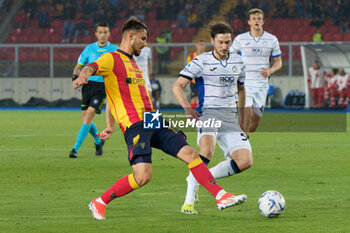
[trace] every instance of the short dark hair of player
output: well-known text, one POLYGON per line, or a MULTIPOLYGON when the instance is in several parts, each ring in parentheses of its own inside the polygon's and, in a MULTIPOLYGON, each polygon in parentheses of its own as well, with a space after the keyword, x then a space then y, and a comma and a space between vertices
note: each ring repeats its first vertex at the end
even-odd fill
POLYGON ((262 14, 264 20, 264 13, 261 9, 257 8, 252 8, 254 9, 249 10, 248 15, 248 21, 250 19, 250 15, 255 14, 262 14))
POLYGON ((108 27, 106 28, 110 29, 110 27, 108 23, 104 21, 101 21, 97 23, 96 26, 96 31, 98 27, 108 27))
POLYGON ((124 34, 124 32, 131 30, 135 30, 137 31, 145 29, 148 33, 148 29, 146 25, 140 20, 134 16, 131 16, 130 18, 125 21, 122 27, 122 34, 124 34))
POLYGON ((230 25, 226 22, 221 21, 217 21, 209 24, 209 30, 210 36, 214 39, 217 34, 225 34, 230 33, 232 36, 233 32, 233 31, 230 25))

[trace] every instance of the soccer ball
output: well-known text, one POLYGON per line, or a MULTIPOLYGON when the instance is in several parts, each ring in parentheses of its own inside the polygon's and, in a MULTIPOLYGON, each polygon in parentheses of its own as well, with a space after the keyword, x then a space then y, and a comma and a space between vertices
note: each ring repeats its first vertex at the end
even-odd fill
POLYGON ((258 203, 258 207, 262 215, 269 218, 276 217, 283 213, 285 209, 286 205, 285 199, 283 197, 279 192, 270 190, 263 193, 260 197, 258 203))

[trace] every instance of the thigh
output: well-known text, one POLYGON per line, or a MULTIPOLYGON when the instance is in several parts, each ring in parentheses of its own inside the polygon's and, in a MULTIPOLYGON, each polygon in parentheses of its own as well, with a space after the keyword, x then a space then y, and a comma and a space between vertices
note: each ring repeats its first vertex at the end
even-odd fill
POLYGON ((93 82, 91 86, 92 90, 91 91, 91 95, 89 103, 90 104, 88 105, 96 110, 96 114, 100 114, 101 112, 102 105, 104 104, 106 96, 104 85, 104 83, 93 82))
POLYGON ((267 94, 267 90, 261 89, 263 90, 258 90, 258 91, 254 93, 253 107, 253 111, 261 118, 263 114, 266 101, 267 94))
POLYGON ((231 157, 232 153, 240 149, 246 149, 252 151, 251 146, 249 140, 243 131, 241 131, 238 125, 237 131, 229 132, 219 132, 217 139, 217 143, 224 153, 225 160, 226 159, 231 159, 231 157))
POLYGON ((168 128, 163 128, 156 130, 155 129, 151 139, 151 146, 155 148, 159 149, 168 154, 176 158, 178 153, 184 146, 188 145, 186 141, 186 137, 184 133, 180 131, 175 128, 170 127, 168 128))
POLYGON ((151 140, 153 132, 152 130, 145 130, 144 131, 142 122, 138 122, 126 130, 124 136, 128 151, 128 159, 130 164, 133 165, 139 163, 151 163, 151 156, 152 152, 151 145, 151 140))

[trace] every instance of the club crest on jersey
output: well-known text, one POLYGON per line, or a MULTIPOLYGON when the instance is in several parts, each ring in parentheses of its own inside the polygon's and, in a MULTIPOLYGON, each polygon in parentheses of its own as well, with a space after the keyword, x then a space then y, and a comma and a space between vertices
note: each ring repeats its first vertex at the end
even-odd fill
POLYGON ((233 65, 232 70, 234 73, 238 73, 238 69, 237 66, 234 66, 233 65))
POLYGON ((265 46, 267 45, 267 42, 265 41, 263 41, 262 45, 265 46))

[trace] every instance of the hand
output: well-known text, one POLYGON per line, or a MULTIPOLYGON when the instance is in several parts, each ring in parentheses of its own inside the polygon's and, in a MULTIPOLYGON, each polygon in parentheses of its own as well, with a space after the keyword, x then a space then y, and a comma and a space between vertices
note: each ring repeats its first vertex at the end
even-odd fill
POLYGON ((190 119, 194 119, 199 120, 199 116, 201 116, 201 114, 196 111, 195 110, 191 108, 187 108, 186 110, 185 108, 185 113, 186 117, 190 119))
POLYGON ((100 133, 95 134, 102 140, 106 140, 110 138, 110 137, 114 131, 114 130, 107 128, 105 129, 100 133))
POLYGON ((75 90, 76 89, 79 87, 88 83, 88 78, 84 76, 79 76, 78 78, 73 81, 72 86, 75 90))
POLYGON ((268 78, 272 73, 271 69, 269 68, 265 68, 261 69, 264 70, 260 73, 264 78, 268 78))

